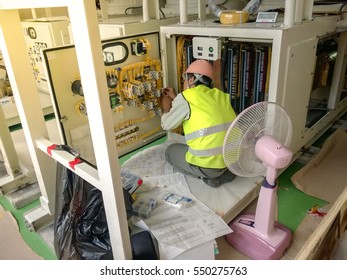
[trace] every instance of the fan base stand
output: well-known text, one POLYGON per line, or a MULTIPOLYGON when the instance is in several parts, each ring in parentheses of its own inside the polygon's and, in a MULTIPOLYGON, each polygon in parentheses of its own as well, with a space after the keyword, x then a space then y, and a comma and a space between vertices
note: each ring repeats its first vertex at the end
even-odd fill
POLYGON ((250 214, 246 214, 238 217, 233 221, 229 225, 233 232, 225 236, 227 242, 243 254, 255 260, 273 260, 281 258, 285 250, 289 245, 291 241, 291 231, 283 225, 275 221, 273 232, 275 237, 264 238, 254 227, 254 215, 250 214))

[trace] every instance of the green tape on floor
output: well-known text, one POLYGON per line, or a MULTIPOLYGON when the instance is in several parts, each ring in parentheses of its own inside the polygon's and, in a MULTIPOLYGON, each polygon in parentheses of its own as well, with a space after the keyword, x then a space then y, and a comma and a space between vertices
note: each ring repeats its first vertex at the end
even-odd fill
POLYGON ((26 227, 25 223, 24 214, 30 210, 36 207, 40 204, 39 200, 36 201, 18 210, 14 208, 8 200, 4 196, 0 196, 0 203, 6 211, 10 212, 16 220, 21 234, 23 239, 29 246, 37 254, 46 260, 55 260, 57 259, 54 252, 51 249, 39 236, 36 232, 32 232, 26 227))
POLYGON ((293 184, 290 179, 292 175, 300 169, 303 165, 298 163, 294 163, 286 169, 279 177, 278 188, 278 221, 285 225, 294 232, 308 213, 307 212, 312 206, 317 205, 321 207, 327 204, 327 202, 314 197, 308 195, 297 189, 293 184))

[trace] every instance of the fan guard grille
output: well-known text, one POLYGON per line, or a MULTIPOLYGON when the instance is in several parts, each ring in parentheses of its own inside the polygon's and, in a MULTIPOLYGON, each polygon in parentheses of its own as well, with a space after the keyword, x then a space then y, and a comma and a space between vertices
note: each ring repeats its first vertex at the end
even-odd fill
POLYGON ((246 177, 255 177, 261 175, 265 175, 266 168, 263 164, 257 157, 255 153, 255 145, 257 140, 265 135, 269 135, 275 138, 281 143, 286 146, 288 146, 290 142, 292 134, 292 125, 289 117, 284 108, 277 104, 276 103, 264 101, 255 104, 242 111, 233 122, 229 128, 224 139, 223 152, 223 156, 225 163, 230 171, 239 176, 246 177))

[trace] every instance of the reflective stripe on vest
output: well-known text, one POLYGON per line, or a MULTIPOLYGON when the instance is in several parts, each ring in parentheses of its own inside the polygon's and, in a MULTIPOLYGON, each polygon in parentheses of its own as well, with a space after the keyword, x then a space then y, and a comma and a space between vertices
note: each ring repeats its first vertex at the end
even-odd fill
POLYGON ((218 147, 214 148, 201 150, 195 150, 191 148, 189 148, 189 152, 193 155, 203 157, 214 156, 222 153, 222 147, 218 147))
POLYGON ((204 136, 210 135, 218 132, 225 131, 229 128, 232 122, 231 122, 223 124, 217 125, 216 125, 212 127, 200 129, 196 131, 189 134, 185 135, 185 138, 186 142, 190 140, 204 136))

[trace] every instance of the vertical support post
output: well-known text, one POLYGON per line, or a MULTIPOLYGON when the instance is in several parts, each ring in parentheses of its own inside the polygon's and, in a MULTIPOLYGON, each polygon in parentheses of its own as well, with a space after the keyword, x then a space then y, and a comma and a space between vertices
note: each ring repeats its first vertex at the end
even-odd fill
POLYGON ((143 12, 143 22, 145 22, 149 21, 149 5, 148 0, 143 0, 142 8, 143 12))
POLYGON ((159 0, 155 0, 157 1, 154 1, 154 9, 153 9, 155 12, 155 18, 159 20, 160 20, 160 5, 159 0))
POLYGON ((342 32, 339 38, 339 42, 337 52, 337 58, 335 64, 333 75, 333 79, 331 83, 332 85, 330 89, 330 92, 328 101, 328 105, 327 107, 332 110, 336 109, 340 101, 341 95, 342 90, 344 86, 344 77, 346 69, 347 61, 347 32, 342 32))
POLYGON ((295 24, 300 24, 302 21, 303 17, 304 1, 305 0, 296 0, 295 15, 295 24))
POLYGON ((314 0, 305 0, 304 2, 303 19, 307 21, 308 21, 312 20, 312 16, 313 10, 314 0))
POLYGON ((8 126, 6 122, 5 114, 4 113, 1 104, 0 106, 0 132, 1 130, 0 139, 0 151, 4 161, 5 167, 7 174, 13 178, 14 178, 16 173, 18 174, 20 171, 20 167, 19 165, 17 153, 14 146, 8 126))
POLYGON ((108 8, 107 1, 105 0, 101 0, 99 1, 100 3, 101 15, 102 21, 103 23, 107 23, 109 21, 108 12, 108 8))
POLYGON ((150 0, 152 1, 147 0, 143 0, 142 11, 143 9, 143 20, 144 22, 149 21, 152 19, 156 19, 160 20, 160 9, 159 0, 150 0))
POLYGON ((107 219, 114 259, 132 259, 131 248, 123 192, 120 175, 120 167, 118 161, 118 156, 114 138, 113 123, 111 111, 109 106, 108 91, 105 73, 100 36, 94 2, 87 0, 77 0, 69 2, 68 7, 69 16, 71 23, 81 78, 84 90, 84 95, 88 111, 88 115, 93 145, 95 153, 96 161, 107 219))
POLYGON ((198 3, 198 17, 201 21, 206 20, 206 0, 199 0, 198 3))
POLYGON ((36 148, 35 139, 42 138, 49 138, 34 77, 22 31, 18 10, 0 10, 0 46, 6 66, 14 97, 29 151, 41 193, 40 201, 42 206, 48 214, 53 214, 55 207, 55 179, 56 164, 54 160, 46 156, 43 152, 36 148))
POLYGON ((46 15, 47 18, 51 18, 52 16, 52 12, 51 8, 47 8, 45 9, 46 15))
POLYGON ((36 9, 34 8, 31 9, 32 17, 34 19, 38 18, 37 17, 36 9))
POLYGON ((285 0, 285 7, 284 24, 286 26, 293 26, 295 22, 295 16, 296 0, 285 0))
POLYGON ((187 0, 180 0, 179 6, 180 8, 180 24, 184 24, 188 22, 187 7, 187 0))

